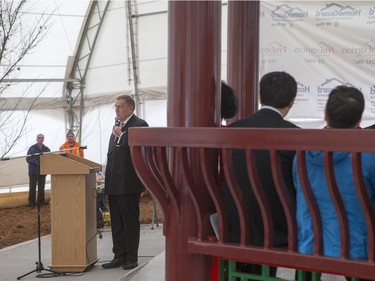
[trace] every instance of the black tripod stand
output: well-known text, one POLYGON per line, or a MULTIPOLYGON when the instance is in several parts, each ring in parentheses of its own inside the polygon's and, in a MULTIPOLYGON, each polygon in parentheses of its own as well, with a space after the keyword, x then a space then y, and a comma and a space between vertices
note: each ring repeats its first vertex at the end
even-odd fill
MULTIPOLYGON (((37 220, 38 238, 38 260, 36 263, 36 269, 29 272, 21 276, 17 277, 17 281, 24 277, 32 273, 37 272, 35 273, 40 273, 44 270, 54 274, 52 275, 60 275, 60 273, 54 272, 48 269, 45 269, 41 261, 41 240, 40 223, 41 225, 40 216, 40 207, 41 203, 42 203, 40 199, 41 198, 38 194, 37 205, 37 214, 38 222, 37 220)), ((38 158, 36 162, 39 170, 39 155, 37 155, 38 158)), ((40 176, 38 170, 37 179, 37 183, 40 176)), ((39 182, 38 184, 38 193, 40 192, 39 188, 39 182)), ((35 276, 38 277, 38 276, 39 275, 35 276)))
MULTIPOLYGON (((35 273, 40 273, 44 270, 49 272, 54 273, 58 275, 59 273, 51 271, 52 270, 46 269, 45 269, 41 261, 41 243, 40 224, 40 205, 41 203, 38 199, 37 208, 38 208, 37 210, 38 224, 37 222, 38 228, 38 260, 36 263, 36 269, 33 270, 21 276, 17 277, 17 280, 19 280, 24 277, 32 273, 37 272, 35 273)), ((38 277, 37 275, 36 277, 38 277)))

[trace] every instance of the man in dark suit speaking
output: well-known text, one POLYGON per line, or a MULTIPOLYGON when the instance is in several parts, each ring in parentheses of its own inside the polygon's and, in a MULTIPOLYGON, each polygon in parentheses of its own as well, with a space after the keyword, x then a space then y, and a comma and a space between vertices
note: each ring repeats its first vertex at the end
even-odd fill
POLYGON ((116 112, 116 121, 110 138, 107 159, 107 165, 105 175, 105 191, 108 196, 111 220, 114 260, 101 266, 106 269, 116 268, 121 266, 126 270, 134 268, 138 266, 138 251, 140 236, 139 206, 141 193, 146 190, 135 172, 131 158, 128 142, 128 128, 133 127, 148 126, 147 122, 134 114, 135 102, 131 96, 126 95, 122 95, 117 98, 114 108, 116 112))
MULTIPOLYGON (((293 105, 297 91, 297 84, 294 78, 286 72, 272 72, 263 76, 260 82, 260 97, 261 109, 254 114, 232 123, 229 127, 275 128, 297 128, 297 126, 285 120, 284 119, 293 105)), ((274 184, 271 172, 269 151, 259 150, 255 152, 255 159, 260 180, 264 188, 265 195, 272 208, 271 210, 274 226, 273 246, 278 247, 282 247, 287 245, 287 225, 285 215, 274 184)), ((246 158, 244 150, 233 150, 232 153, 234 167, 237 179, 250 212, 250 244, 263 246, 263 240, 264 234, 262 216, 255 196, 251 189, 247 171, 246 158)), ((236 207, 227 185, 226 186, 223 193, 228 215, 229 241, 235 243, 240 243, 240 229, 239 220, 236 207)), ((280 157, 282 164, 283 174, 287 188, 295 200, 292 175, 293 151, 280 151, 280 157)), ((260 266, 245 264, 245 271, 249 273, 260 274, 260 266)), ((276 275, 276 268, 271 268, 271 275, 276 275)))

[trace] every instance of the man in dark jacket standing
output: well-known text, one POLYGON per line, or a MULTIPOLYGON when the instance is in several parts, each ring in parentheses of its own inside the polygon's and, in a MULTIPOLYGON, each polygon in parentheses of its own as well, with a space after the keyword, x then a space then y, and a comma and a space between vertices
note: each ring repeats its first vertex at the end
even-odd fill
POLYGON ((31 208, 35 207, 36 193, 36 187, 38 184, 38 198, 37 202, 43 205, 45 198, 45 185, 46 175, 40 175, 40 170, 39 163, 40 155, 47 152, 51 152, 49 148, 43 144, 44 140, 44 134, 38 134, 36 140, 37 142, 28 149, 26 160, 28 164, 29 180, 29 198, 28 196, 29 205, 31 208))
POLYGON ((140 224, 139 217, 140 213, 139 206, 141 193, 146 190, 135 172, 131 158, 128 142, 128 127, 135 127, 148 126, 147 122, 134 114, 135 102, 131 96, 127 95, 121 95, 116 99, 116 103, 114 107, 116 111, 116 122, 111 134, 107 156, 107 165, 105 175, 105 191, 108 196, 111 219, 114 260, 101 266, 106 269, 116 268, 122 266, 124 270, 129 270, 138 266, 138 251, 140 236, 140 224))

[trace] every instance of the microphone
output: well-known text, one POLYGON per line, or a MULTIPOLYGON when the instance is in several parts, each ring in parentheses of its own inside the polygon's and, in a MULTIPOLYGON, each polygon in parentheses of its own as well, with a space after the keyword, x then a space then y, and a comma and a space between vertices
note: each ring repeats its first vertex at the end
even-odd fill
POLYGON ((80 146, 79 149, 87 149, 87 145, 85 146, 80 146))
POLYGON ((115 117, 115 126, 120 126, 121 122, 121 120, 117 117, 115 117))

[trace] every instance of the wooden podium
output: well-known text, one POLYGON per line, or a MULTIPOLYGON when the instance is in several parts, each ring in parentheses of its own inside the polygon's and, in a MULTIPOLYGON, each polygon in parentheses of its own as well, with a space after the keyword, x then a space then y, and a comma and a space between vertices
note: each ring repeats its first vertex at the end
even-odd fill
POLYGON ((96 196, 96 172, 101 171, 101 165, 70 153, 46 153, 40 156, 40 172, 42 175, 51 174, 51 241, 52 263, 49 267, 54 271, 59 272, 82 272, 98 261, 97 255, 96 196))

